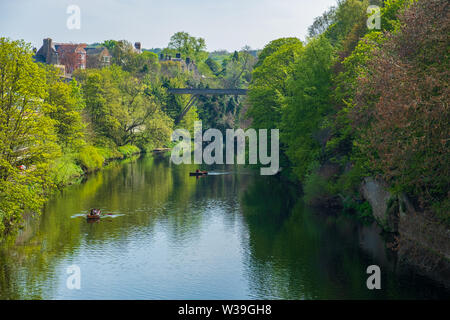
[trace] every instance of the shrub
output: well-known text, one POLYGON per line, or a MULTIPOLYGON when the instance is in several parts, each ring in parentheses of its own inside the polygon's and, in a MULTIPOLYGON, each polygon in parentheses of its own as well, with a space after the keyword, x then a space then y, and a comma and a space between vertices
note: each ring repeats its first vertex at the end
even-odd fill
POLYGON ((127 157, 135 154, 140 153, 141 150, 136 146, 132 145, 126 145, 118 147, 118 151, 125 157, 127 157))
POLYGON ((303 185, 304 195, 304 200, 306 204, 313 205, 319 204, 327 199, 329 199, 332 194, 328 181, 317 173, 312 173, 306 177, 303 185))
POLYGON ((76 154, 66 154, 55 161, 51 168, 52 180, 57 187, 62 187, 66 185, 70 184, 73 179, 82 175, 83 175, 83 171, 81 167, 77 163, 76 154))
POLYGON ((356 105, 354 112, 360 138, 357 146, 368 160, 368 164, 375 173, 380 173, 386 182, 390 184, 396 192, 404 192, 417 198, 422 208, 427 209, 438 206, 437 203, 445 202, 448 196, 450 170, 449 147, 450 127, 447 122, 450 117, 448 80, 449 74, 448 35, 450 31, 450 23, 448 7, 448 1, 444 0, 415 2, 399 16, 400 26, 399 31, 387 35, 386 40, 374 53, 374 57, 368 66, 370 76, 358 79, 359 85, 355 99, 356 105))
POLYGON ((101 168, 103 165, 105 159, 104 158, 99 152, 97 148, 96 147, 87 145, 83 147, 80 151, 78 155, 78 161, 79 163, 85 171, 89 172, 94 171, 101 168))
POLYGON ((100 155, 106 160, 116 159, 120 159, 123 158, 123 154, 118 151, 117 148, 109 146, 102 146, 100 147, 96 147, 100 155))

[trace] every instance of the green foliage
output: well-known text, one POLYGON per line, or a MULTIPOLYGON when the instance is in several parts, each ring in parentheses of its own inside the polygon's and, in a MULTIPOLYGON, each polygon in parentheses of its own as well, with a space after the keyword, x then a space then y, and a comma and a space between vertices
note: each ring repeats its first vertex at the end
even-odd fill
POLYGON ((302 43, 298 40, 294 42, 292 37, 290 42, 282 38, 284 45, 279 45, 275 51, 273 47, 281 42, 276 40, 271 42, 268 46, 272 49, 265 51, 267 47, 261 52, 266 53, 271 50, 271 55, 267 55, 261 64, 259 60, 259 66, 254 69, 253 74, 253 79, 249 89, 248 97, 250 105, 245 116, 252 119, 252 126, 255 128, 262 128, 266 129, 279 127, 281 119, 283 101, 288 96, 287 80, 293 71, 295 62, 302 52, 303 47, 302 43))
POLYGON ((352 199, 354 198, 349 197, 343 200, 343 212, 350 215, 355 217, 359 220, 363 222, 368 224, 374 221, 374 218, 372 212, 372 208, 369 202, 365 201, 356 201, 352 199))
POLYGON ((108 50, 113 51, 117 44, 117 41, 115 40, 107 40, 105 41, 104 41, 102 45, 108 49, 108 50))
POLYGON ((398 15, 404 12, 415 0, 385 0, 383 8, 381 10, 381 26, 383 30, 390 31, 394 31, 400 27, 400 23, 398 17, 398 15))
POLYGON ((84 170, 84 171, 91 172, 100 169, 103 165, 105 158, 101 155, 99 151, 96 147, 88 145, 84 146, 84 148, 83 146, 78 154, 77 159, 80 165, 84 170))
POLYGON ((307 173, 308 166, 313 162, 319 160, 319 156, 327 138, 327 128, 323 127, 325 117, 333 112, 331 101, 332 88, 331 69, 334 63, 334 52, 333 48, 327 39, 321 36, 309 42, 295 64, 293 73, 288 83, 288 88, 291 94, 286 99, 286 105, 283 111, 281 127, 281 140, 286 146, 286 153, 289 159, 294 165, 294 172, 299 179, 303 179, 307 173))
POLYGON ((448 122, 441 119, 450 119, 448 104, 449 96, 447 85, 449 65, 449 57, 447 40, 449 32, 448 3, 443 0, 437 0, 432 2, 422 1, 415 2, 399 16, 400 28, 395 32, 387 35, 385 40, 375 53, 367 67, 370 77, 358 79, 358 89, 354 99, 356 106, 352 116, 358 130, 357 147, 369 166, 392 186, 394 191, 407 193, 417 199, 422 208, 441 207, 436 203, 445 202, 448 197, 450 169, 450 162, 448 150, 448 138, 450 134, 448 122))
POLYGON ((163 140, 168 140, 169 136, 168 132, 171 127, 171 120, 162 112, 157 96, 150 93, 152 91, 151 84, 147 80, 135 77, 129 73, 124 71, 120 68, 115 66, 98 70, 86 70, 77 72, 77 77, 81 82, 86 103, 86 109, 92 121, 92 128, 95 133, 113 140, 119 146, 131 143, 159 143, 163 140), (152 134, 155 128, 163 129, 164 136, 152 141, 152 134), (159 121, 158 125, 154 121, 159 121))
POLYGON ((126 145, 118 147, 118 151, 125 157, 127 157, 140 153, 140 149, 136 146, 132 145, 126 145))
POLYGON ((293 38, 275 40, 268 44, 260 54, 249 90, 249 104, 246 114, 255 128, 280 128, 282 155, 286 155, 295 175, 303 184, 306 201, 310 203, 338 195, 343 199, 344 211, 353 212, 365 220, 371 214, 369 203, 357 201, 358 188, 363 177, 370 175, 381 175, 393 188, 393 192, 404 192, 418 200, 424 209, 431 209, 444 221, 448 221, 448 179, 449 175, 448 142, 448 122, 440 120, 448 118, 448 92, 445 88, 448 76, 448 14, 444 0, 429 1, 395 0, 385 1, 381 13, 382 31, 369 31, 366 26, 368 1, 343 0, 315 20, 309 31, 310 38, 304 48, 297 47, 293 38), (337 171, 330 175, 322 174, 327 165, 337 171))
POLYGON ((38 211, 44 203, 46 194, 52 185, 49 170, 52 160, 60 154, 54 127, 55 121, 47 116, 50 106, 44 102, 47 96, 46 71, 32 61, 32 51, 30 46, 21 41, 12 41, 6 38, 0 38, 0 181, 0 231, 13 231, 22 221, 21 215, 25 210, 38 211), (20 165, 25 165, 26 169, 20 170, 20 165))
POLYGON ((69 84, 58 80, 54 70, 49 70, 47 78, 48 86, 48 96, 44 101, 50 105, 50 107, 48 114, 55 122, 55 129, 58 136, 58 143, 65 148, 69 148, 75 150, 84 144, 84 130, 85 126, 83 122, 81 113, 85 106, 83 97, 80 88, 75 80, 71 81, 69 84))
POLYGON ((205 62, 206 64, 214 74, 217 74, 220 70, 220 66, 218 62, 217 62, 213 59, 209 57, 205 62))
POLYGON ((312 173, 305 177, 303 184, 304 198, 305 203, 312 205, 316 205, 322 203, 332 195, 331 189, 328 183, 327 179, 326 179, 317 173, 312 173))
POLYGON ((255 68, 259 67, 264 61, 265 59, 266 58, 270 56, 274 53, 279 50, 280 47, 287 45, 297 45, 301 44, 301 41, 297 38, 292 37, 290 38, 282 38, 271 41, 270 43, 265 46, 263 50, 259 53, 258 57, 258 61, 256 65, 255 64, 255 68))
POLYGON ((84 173, 83 169, 77 164, 77 158, 76 154, 68 153, 57 159, 52 165, 51 169, 51 173, 52 179, 55 185, 59 188, 61 188, 72 183, 74 178, 81 177, 84 173))
POLYGON ((106 160, 119 159, 123 157, 123 154, 119 152, 117 148, 115 146, 111 145, 104 145, 98 146, 97 144, 96 148, 99 154, 106 160))
POLYGON ((170 39, 168 46, 168 48, 163 50, 163 53, 167 53, 173 56, 177 53, 181 53, 182 58, 190 58, 197 62, 200 62, 206 60, 209 54, 205 51, 206 47, 205 39, 201 38, 196 38, 190 35, 186 32, 176 32, 170 39))
POLYGON ((236 54, 232 55, 232 57, 228 59, 223 62, 223 67, 221 80, 222 84, 225 88, 239 88, 247 86, 251 79, 253 68, 256 63, 256 59, 250 52, 250 47, 244 47, 242 51, 236 54))
POLYGON ((361 25, 365 26, 367 18, 367 9, 369 5, 369 0, 346 0, 340 2, 334 13, 331 15, 331 24, 323 34, 323 35, 329 39, 332 44, 338 47, 341 47, 343 42, 356 26, 361 25))
POLYGON ((329 27, 335 21, 336 17, 336 7, 332 6, 320 16, 315 18, 313 23, 308 29, 308 36, 311 38, 318 36, 325 32, 329 27))

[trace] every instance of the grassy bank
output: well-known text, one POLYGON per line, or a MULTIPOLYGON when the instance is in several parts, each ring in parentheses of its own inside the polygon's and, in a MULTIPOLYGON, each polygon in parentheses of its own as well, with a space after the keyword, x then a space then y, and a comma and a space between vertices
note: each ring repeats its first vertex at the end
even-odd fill
POLYGON ((141 153, 141 149, 133 145, 127 145, 118 147, 106 146, 95 146, 87 145, 80 149, 80 151, 76 153, 68 153, 56 160, 52 168, 52 179, 54 183, 59 189, 71 184, 78 178, 87 173, 93 172, 100 169, 111 160, 122 159, 141 153))

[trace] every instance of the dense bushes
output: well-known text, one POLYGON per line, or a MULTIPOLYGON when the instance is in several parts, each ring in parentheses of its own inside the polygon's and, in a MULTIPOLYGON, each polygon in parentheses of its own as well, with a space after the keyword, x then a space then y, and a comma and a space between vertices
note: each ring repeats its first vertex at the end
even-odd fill
POLYGON ((25 209, 36 210, 42 206, 45 198, 52 186, 52 182, 48 173, 53 159, 60 156, 60 147, 57 143, 58 138, 55 132, 56 121, 49 116, 51 108, 45 101, 48 93, 46 82, 46 72, 32 61, 30 46, 21 41, 12 41, 0 37, 0 182, 0 232, 14 230, 20 223, 25 209))
POLYGON ((368 65, 367 72, 370 76, 359 79, 355 102, 354 118, 360 135, 359 144, 362 152, 367 158, 373 172, 382 174, 383 178, 399 192, 405 192, 416 197, 422 207, 428 208, 433 206, 449 220, 450 212, 448 205, 450 168, 449 142, 450 132, 449 121, 450 117, 448 80, 450 67, 449 61, 448 40, 450 19, 447 1, 442 0, 416 2, 400 16, 398 31, 386 36, 386 40, 375 50, 373 58, 368 65))
POLYGON ((73 181, 73 179, 80 176, 84 174, 83 169, 79 166, 77 162, 77 158, 75 154, 66 154, 54 161, 51 172, 51 177, 57 187, 60 188, 69 184, 73 181))
POLYGON ((125 157, 128 157, 135 154, 140 153, 140 149, 137 147, 133 145, 124 145, 126 146, 122 146, 118 147, 118 151, 125 157))
POLYGON ((100 169, 103 165, 105 159, 98 151, 94 146, 83 146, 85 147, 81 148, 78 154, 78 159, 77 159, 84 170, 88 172, 94 171, 100 169))

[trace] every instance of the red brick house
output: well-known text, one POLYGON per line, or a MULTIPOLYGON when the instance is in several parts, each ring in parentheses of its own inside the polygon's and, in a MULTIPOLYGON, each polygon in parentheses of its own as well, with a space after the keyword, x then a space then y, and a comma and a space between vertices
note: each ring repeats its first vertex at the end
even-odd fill
POLYGON ((36 52, 35 59, 36 61, 55 65, 65 65, 65 73, 70 74, 77 69, 86 69, 86 53, 85 49, 87 45, 85 44, 53 43, 51 38, 46 38, 43 42, 43 46, 36 52))
POLYGON ((66 73, 71 74, 74 70, 79 69, 86 69, 86 53, 85 49, 87 44, 55 44, 55 48, 59 58, 59 63, 65 66, 66 73))

